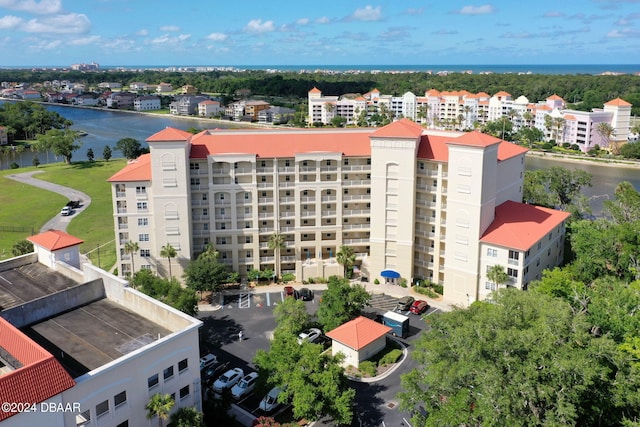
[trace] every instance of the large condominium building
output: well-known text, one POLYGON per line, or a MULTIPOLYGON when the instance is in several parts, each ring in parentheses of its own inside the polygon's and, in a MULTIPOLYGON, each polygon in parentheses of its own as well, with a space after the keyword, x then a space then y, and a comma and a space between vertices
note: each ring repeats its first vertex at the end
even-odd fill
POLYGON ((468 133, 429 131, 405 118, 380 129, 208 130, 195 135, 169 127, 148 138, 150 152, 111 177, 119 273, 130 274, 132 266, 156 270, 166 276, 168 260, 160 256, 161 248, 168 243, 178 250, 178 257, 172 260, 174 275, 179 277, 186 263, 212 243, 230 268, 243 274, 254 268, 294 273, 298 280, 343 273, 334 256, 344 244, 355 251, 359 268, 370 280, 427 279, 444 284, 446 298, 459 304, 483 298, 496 287, 486 280, 486 266, 501 263, 512 279, 509 284, 523 289, 545 269, 562 261, 563 224, 568 214, 521 203, 525 152, 523 148, 477 132, 468 133), (283 235, 285 247, 279 251, 269 247, 269 237, 276 233, 283 235), (139 242, 139 253, 127 253, 123 246, 130 241, 139 242))
POLYGON ((176 403, 172 411, 185 407, 201 408, 198 330, 201 322, 128 287, 127 282, 89 264, 81 264, 78 246, 82 241, 61 231, 51 230, 29 238, 36 252, 0 262, 0 385, 0 399, 4 402, 14 402, 14 406, 3 406, 0 412, 0 426, 5 427, 41 426, 54 427, 86 426, 127 427, 157 425, 157 418, 148 421, 145 406, 155 393, 172 394, 176 403))
POLYGON ((314 87, 308 94, 309 124, 321 123, 327 126, 335 116, 344 116, 348 125, 356 124, 363 110, 370 119, 373 114, 383 111, 389 112, 395 119, 403 117, 408 118, 431 129, 471 129, 506 116, 512 123, 514 132, 524 127, 535 127, 542 131, 547 140, 554 140, 558 143, 577 144, 582 152, 586 152, 598 145, 604 148, 626 142, 629 136, 631 104, 618 98, 606 103, 603 109, 596 109, 591 112, 567 110, 565 101, 555 94, 540 102, 532 103, 524 95, 515 99, 507 92, 501 91, 491 96, 483 92, 474 94, 464 90, 458 91, 439 91, 432 89, 425 92, 424 96, 416 96, 410 91, 401 96, 382 95, 377 89, 363 95, 324 96, 320 90, 314 87), (611 126, 613 133, 605 137, 597 125, 603 122, 611 126))

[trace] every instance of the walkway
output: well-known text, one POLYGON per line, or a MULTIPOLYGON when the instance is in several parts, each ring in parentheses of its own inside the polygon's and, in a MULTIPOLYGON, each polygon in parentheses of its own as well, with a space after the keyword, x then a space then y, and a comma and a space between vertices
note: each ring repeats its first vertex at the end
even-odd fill
POLYGON ((22 183, 60 194, 71 200, 81 200, 81 206, 75 209, 73 214, 69 216, 62 216, 58 214, 42 226, 40 233, 51 229, 66 231, 68 225, 73 218, 89 206, 91 202, 91 198, 86 194, 74 189, 34 178, 33 175, 44 172, 42 171, 33 171, 17 174, 7 175, 7 178, 22 183))

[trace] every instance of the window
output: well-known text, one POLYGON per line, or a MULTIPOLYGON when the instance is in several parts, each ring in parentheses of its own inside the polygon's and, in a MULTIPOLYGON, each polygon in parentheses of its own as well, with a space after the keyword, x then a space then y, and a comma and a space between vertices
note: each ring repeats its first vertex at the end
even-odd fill
POLYGON ((170 366, 163 370, 163 378, 165 381, 173 377, 174 373, 174 367, 172 366, 170 366))
POLYGON ((332 195, 331 190, 326 190, 326 195, 331 195, 331 193, 332 195))
POLYGON ((137 186, 136 189, 136 193, 139 194, 146 194, 146 187, 144 186, 137 186))
POLYGON ((110 401, 106 400, 96 405, 96 416, 99 417, 109 412, 109 402, 110 401))
POLYGON ((198 170, 200 169, 200 165, 197 163, 190 163, 190 169, 193 170, 198 170))
POLYGON ((208 196, 207 193, 203 193, 202 195, 202 199, 203 201, 207 201, 208 200, 208 196))
POLYGON ((182 359, 178 364, 178 369, 180 373, 188 369, 188 359, 182 359))
POLYGON ((493 291, 497 290, 496 289, 496 284, 492 282, 487 282, 489 281, 485 282, 485 289, 493 291))
POLYGON ((424 170, 424 162, 419 162, 419 168, 420 170, 424 170))
POLYGON ((245 200, 249 200, 250 198, 250 194, 249 192, 245 192, 244 194, 244 198, 245 200))
POLYGON ((140 252, 140 256, 143 257, 150 257, 150 250, 148 249, 141 249, 140 252))
POLYGON ((266 192, 262 192, 261 195, 261 197, 266 197, 267 195, 267 193, 266 192))
MULTIPOLYGON (((206 208, 205 207, 202 211, 202 215, 204 216, 208 216, 208 209, 206 208)), ((221 212, 224 216, 224 209, 221 209, 221 212)))
POLYGON ((245 243, 251 243, 251 236, 245 236, 245 243))
POLYGON ((291 196, 291 192, 290 191, 286 191, 285 194, 286 197, 291 196))
POLYGON ((538 242, 537 249, 540 250, 541 248, 541 242, 538 242))
POLYGON ((308 195, 308 191, 306 190, 305 189, 302 193, 303 196, 307 196, 308 195))
POLYGON ((138 218, 138 226, 148 226, 148 218, 138 218))
POLYGON ((331 166, 331 161, 330 160, 326 160, 326 166, 331 166))
POLYGON ((147 202, 137 202, 137 209, 140 210, 146 210, 148 209, 148 205, 147 202))
POLYGON ((349 159, 344 158, 346 159, 343 160, 343 164, 345 165, 349 165, 349 159))
POLYGON ((125 420, 125 421, 117 425, 116 427, 129 427, 129 425, 128 420, 125 420))
POLYGON ((518 271, 517 269, 509 268, 508 267, 507 272, 508 276, 515 279, 516 278, 518 277, 518 271))
POLYGON ((90 410, 86 410, 76 416, 76 425, 79 426, 83 426, 87 424, 91 421, 91 417, 90 410))
POLYGON ((261 167, 264 167, 262 168, 266 167, 266 161, 262 160, 264 161, 261 161, 261 167))
POLYGON ((189 396, 189 385, 187 385, 179 390, 179 393, 180 399, 183 399, 189 396))
POLYGON ((371 159, 369 158, 367 158, 366 164, 369 165, 371 165, 371 159))
POLYGON ((509 259, 515 260, 519 260, 519 252, 511 250, 509 250, 509 259))
POLYGON ((302 166, 306 166, 305 167, 308 165, 307 161, 303 161, 302 164, 302 166))
POLYGON ((285 181, 288 182, 290 181, 290 176, 288 175, 285 176, 285 181))
POLYGON ((290 162, 289 160, 285 160, 285 167, 289 167, 290 166, 290 162))
POLYGON ((190 184, 193 185, 200 185, 200 179, 198 178, 191 178, 190 180, 190 184))
POLYGON ((266 182, 266 176, 261 176, 261 182, 266 182))
POLYGON ((126 403, 127 399, 126 391, 123 391, 114 396, 114 407, 118 408, 117 407, 125 403, 126 403))
POLYGON ((140 266, 141 270, 151 270, 151 265, 145 264, 144 264, 140 266))
POLYGON ((303 177, 302 175, 303 181, 307 181, 308 179, 307 175, 303 175, 303 177))
POLYGON ((149 240, 149 234, 145 233, 141 234, 139 234, 139 241, 142 242, 148 242, 149 240))
POLYGON ((159 384, 159 379, 158 374, 156 374, 148 378, 148 388, 151 389, 159 384))
POLYGON ((487 251, 487 256, 492 257, 497 257, 497 249, 488 248, 487 251))

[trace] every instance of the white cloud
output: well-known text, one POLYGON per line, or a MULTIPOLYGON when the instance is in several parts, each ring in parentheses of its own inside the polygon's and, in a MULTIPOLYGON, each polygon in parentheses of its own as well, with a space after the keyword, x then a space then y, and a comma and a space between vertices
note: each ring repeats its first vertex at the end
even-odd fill
POLYGON ((324 16, 319 18, 318 18, 314 21, 318 24, 326 24, 330 22, 330 19, 328 17, 324 16))
POLYGON ((2 7, 10 10, 21 11, 37 14, 54 14, 60 12, 62 8, 61 0, 42 0, 39 2, 32 0, 0 0, 0 7, 2 7))
POLYGON ((134 34, 137 36, 147 36, 149 33, 150 32, 146 29, 141 29, 134 34))
POLYGON ((266 21, 264 22, 260 19, 255 19, 250 21, 244 28, 245 32, 257 33, 261 33, 270 32, 274 31, 275 27, 273 21, 266 21))
POLYGON ((408 8, 405 12, 409 15, 422 15, 424 12, 424 8, 408 8))
POLYGON ((182 43, 190 38, 192 36, 189 34, 183 34, 176 36, 172 36, 165 34, 161 36, 151 40, 152 45, 153 44, 176 45, 177 45, 182 43))
POLYGON ((221 33, 212 33, 205 37, 205 38, 209 40, 216 41, 223 41, 227 39, 229 37, 225 34, 221 33))
POLYGON ((545 13, 544 13, 543 17, 564 17, 565 15, 564 13, 557 11, 550 11, 545 13))
POLYGON ((66 42, 70 45, 78 46, 82 46, 86 45, 93 44, 99 41, 101 37, 97 35, 92 35, 94 36, 90 36, 81 38, 79 38, 66 42))
POLYGON ((14 29, 20 25, 23 21, 23 19, 14 16, 8 15, 1 18, 0 19, 0 29, 14 29))
POLYGON ((62 44, 62 40, 55 40, 51 41, 40 41, 36 44, 31 46, 30 47, 37 50, 51 50, 55 49, 62 44))
POLYGON ((630 28, 625 28, 618 30, 618 29, 610 31, 607 35, 608 38, 633 38, 640 37, 640 31, 630 28))
POLYGON ((78 34, 87 32, 90 27, 90 22, 86 15, 82 14, 71 13, 67 14, 63 14, 31 19, 19 28, 25 32, 38 33, 71 34, 78 34))
POLYGON ((359 8, 352 14, 352 19, 356 20, 365 21, 377 21, 381 19, 381 6, 373 7, 368 5, 363 8, 359 8))
POLYGON ((457 13, 467 15, 477 15, 494 13, 495 11, 494 7, 489 4, 479 6, 465 6, 457 13))
POLYGON ((301 18, 296 21, 296 23, 299 25, 306 25, 311 21, 307 18, 301 18))
POLYGON ((172 25, 166 25, 168 26, 164 26, 160 27, 160 30, 166 32, 178 32, 182 29, 180 27, 172 25))

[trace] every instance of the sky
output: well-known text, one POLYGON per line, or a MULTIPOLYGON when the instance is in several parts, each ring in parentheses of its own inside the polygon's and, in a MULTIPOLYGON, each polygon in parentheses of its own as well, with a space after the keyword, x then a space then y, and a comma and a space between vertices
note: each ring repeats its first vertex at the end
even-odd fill
POLYGON ((95 61, 103 66, 208 65, 222 66, 289 65, 315 65, 534 64, 640 64, 640 0, 483 0, 476 2, 469 0, 426 1, 412 0, 246 0, 242 1, 192 0, 0 0, 0 67, 17 66, 67 66, 74 63, 95 61))

